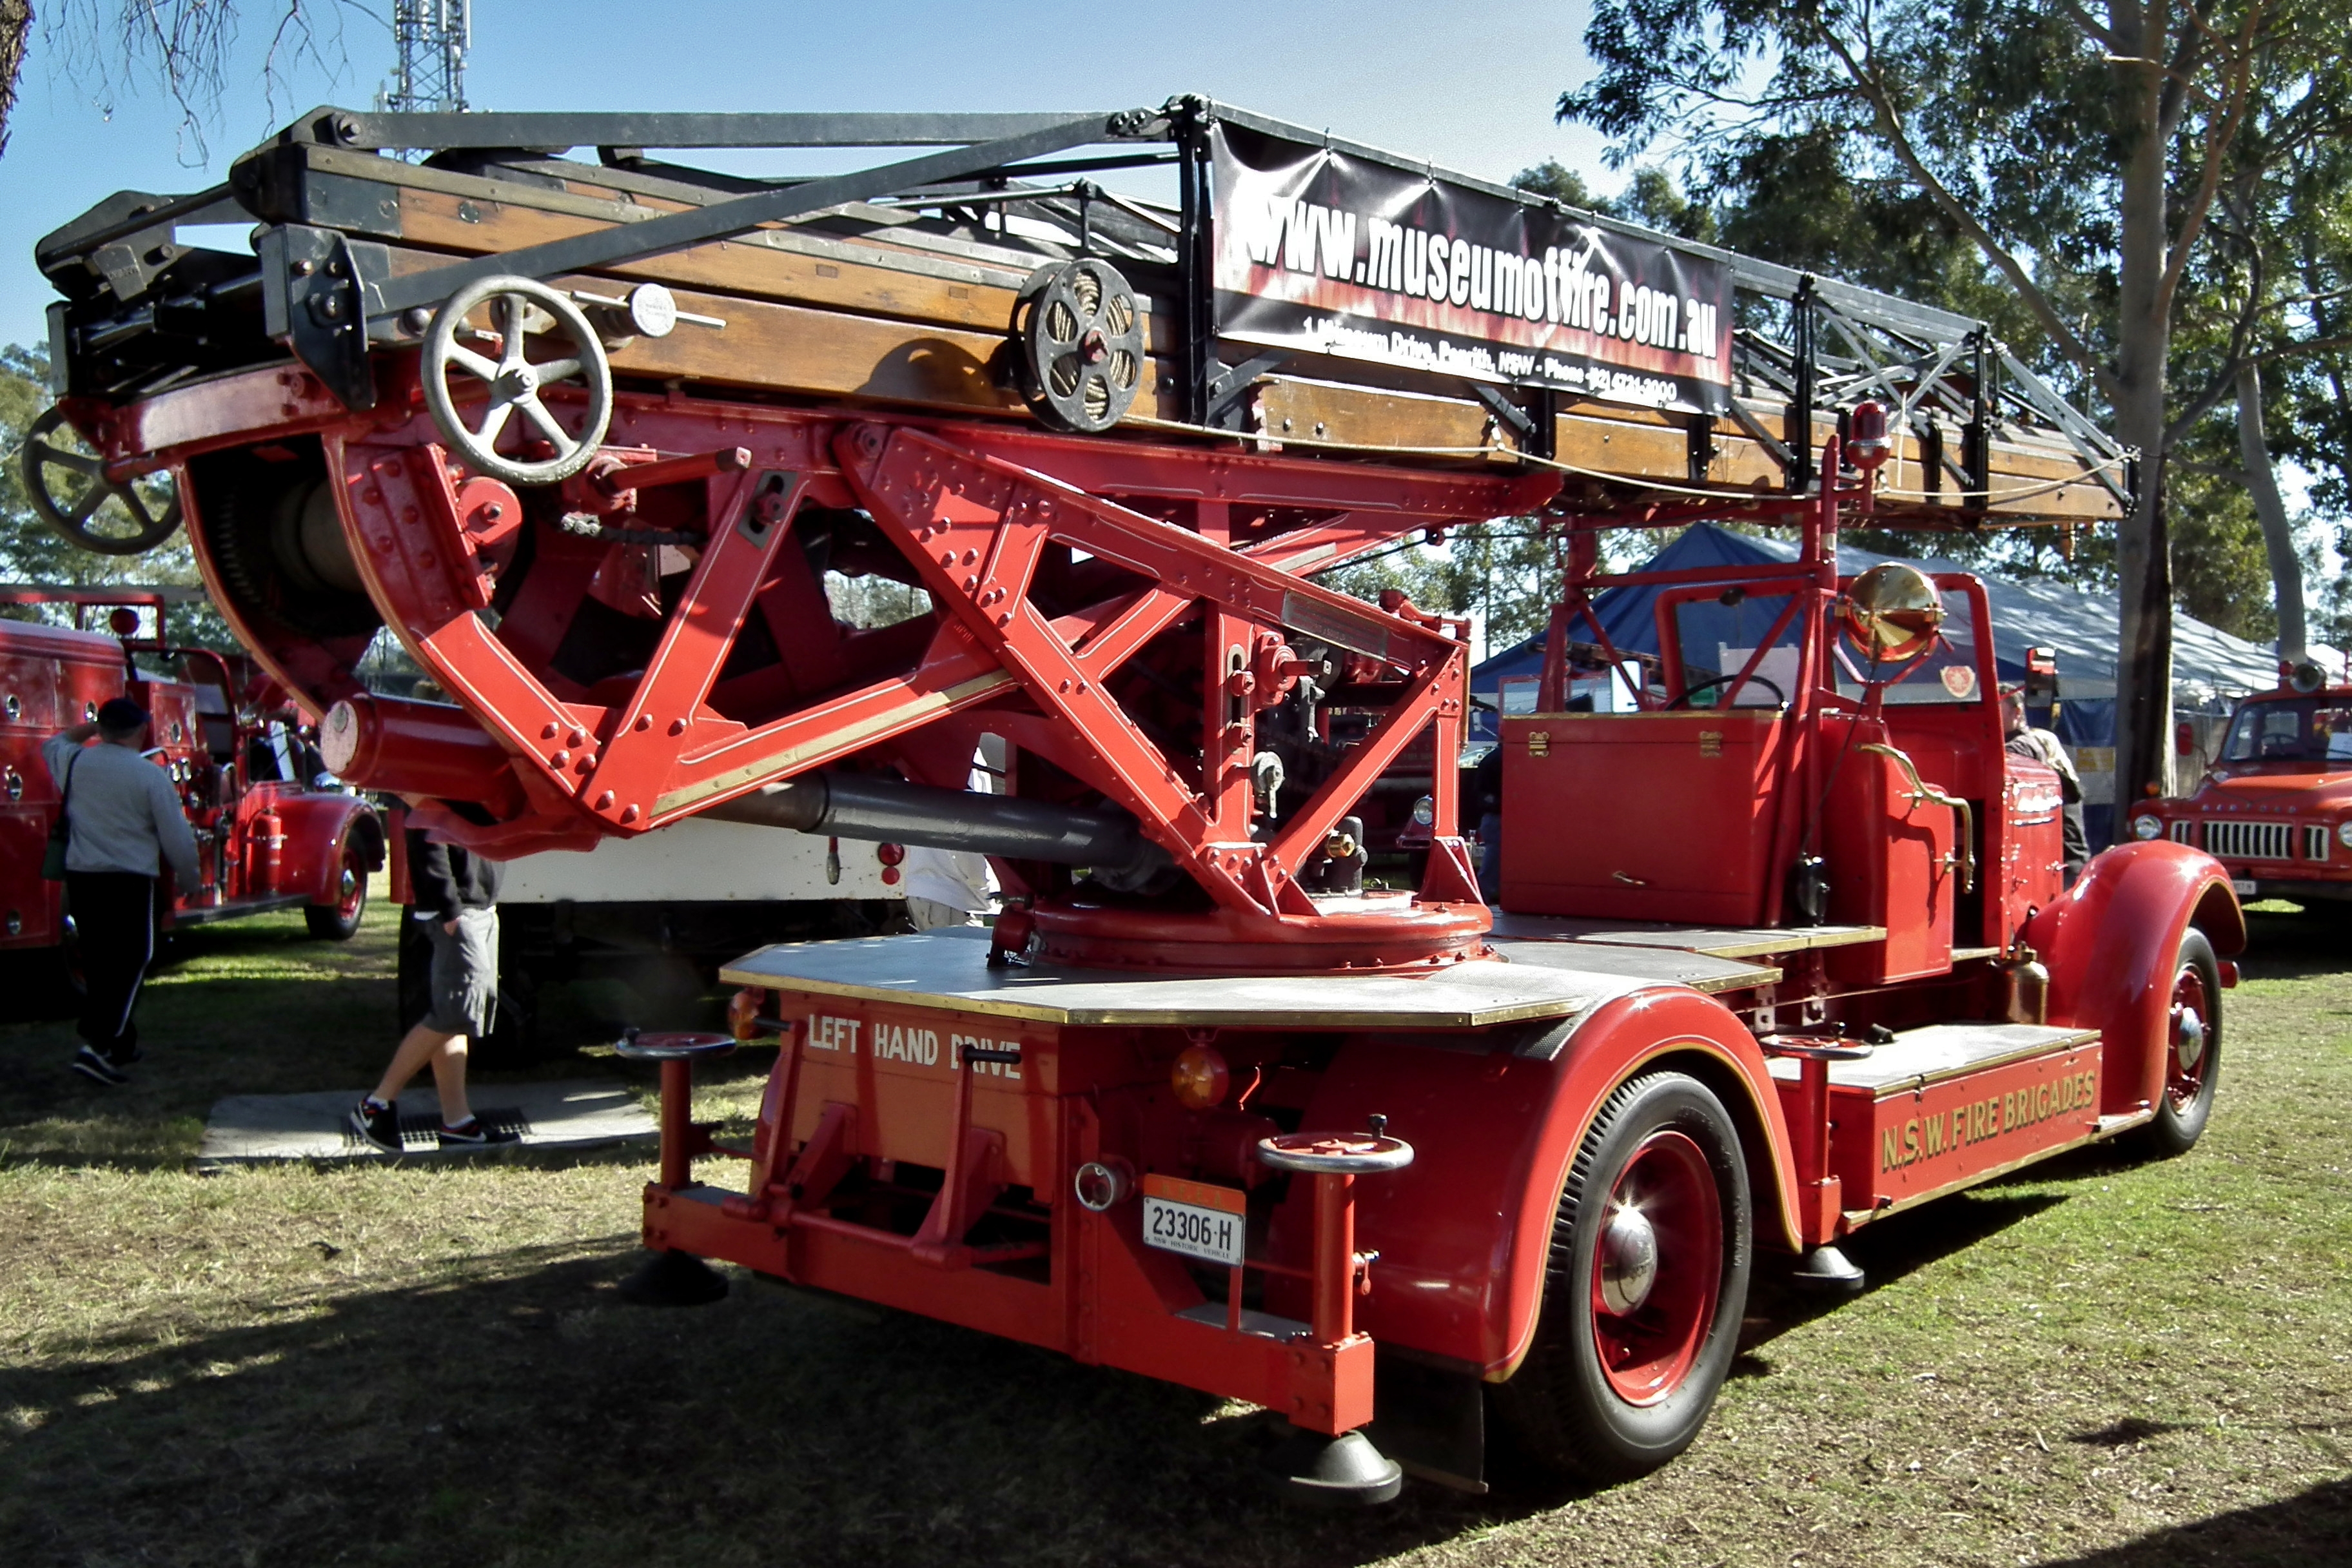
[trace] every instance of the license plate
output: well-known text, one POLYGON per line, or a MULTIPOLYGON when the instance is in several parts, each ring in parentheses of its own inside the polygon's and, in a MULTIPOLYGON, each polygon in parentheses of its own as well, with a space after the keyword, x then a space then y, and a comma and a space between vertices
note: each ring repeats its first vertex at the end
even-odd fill
POLYGON ((2232 879, 2231 884, 2237 894, 2250 896, 2255 894, 2257 890, 2256 881, 2249 879, 2232 879))
POLYGON ((1243 1265, 1246 1228, 1245 1194, 1239 1190, 1153 1174, 1145 1176, 1142 1191, 1144 1239, 1149 1246, 1204 1261, 1234 1268, 1243 1265))

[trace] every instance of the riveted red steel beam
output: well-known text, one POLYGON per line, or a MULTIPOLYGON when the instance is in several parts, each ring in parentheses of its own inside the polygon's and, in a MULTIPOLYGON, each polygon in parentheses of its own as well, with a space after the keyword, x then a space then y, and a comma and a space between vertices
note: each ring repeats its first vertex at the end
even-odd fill
POLYGON ((965 452, 922 433, 869 426, 845 433, 839 444, 850 479, 876 520, 923 572, 927 587, 982 644, 1020 674, 1033 701, 1066 721, 1090 742, 1082 775, 1147 825, 1223 905, 1307 914, 1313 907, 1287 883, 1309 840, 1291 835, 1296 858, 1285 863, 1248 838, 1245 822, 1223 826, 1220 816, 1245 814, 1245 796, 1227 801, 1228 787, 1248 788, 1218 763, 1228 750, 1227 643, 1241 636, 1245 662, 1255 631, 1293 626, 1414 672, 1421 679, 1391 712, 1371 772, 1348 771, 1355 794, 1328 793, 1316 840, 1448 697, 1436 689, 1462 654, 1452 639, 1291 576, 1271 562, 1235 555, 1220 542, 1128 510, 1000 460, 965 452), (1158 580, 1166 593, 1213 606, 1202 721, 1209 773, 1196 797, 1173 766, 1027 601, 1037 555, 1050 536, 1158 580))
MULTIPOLYGON (((1393 763, 1427 723, 1449 718, 1458 726, 1467 653, 1457 646, 1454 657, 1417 676, 1386 720, 1347 753, 1345 761, 1294 814, 1274 841, 1273 857, 1291 874, 1322 844, 1339 819, 1393 763)), ((1450 797, 1454 792, 1440 787, 1441 779, 1433 777, 1433 798, 1450 797)), ((1458 744, 1433 753, 1441 758, 1458 753, 1458 744)))
POLYGON ((597 815, 625 827, 641 819, 646 805, 656 803, 677 756, 676 738, 683 733, 709 694, 781 546, 787 539, 806 482, 799 473, 771 471, 737 476, 723 487, 713 482, 708 542, 635 689, 604 742, 604 751, 581 793, 597 815))

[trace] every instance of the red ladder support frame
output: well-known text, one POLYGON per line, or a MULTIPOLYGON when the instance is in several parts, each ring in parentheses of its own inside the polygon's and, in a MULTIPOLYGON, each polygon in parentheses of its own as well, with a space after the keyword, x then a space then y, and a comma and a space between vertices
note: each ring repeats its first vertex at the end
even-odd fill
MULTIPOLYGON (((640 401, 627 438, 646 451, 740 443, 756 455, 750 468, 703 480, 709 542, 634 691, 597 703, 561 697, 535 669, 548 639, 520 626, 502 635, 481 617, 486 563, 465 511, 473 489, 421 416, 395 428, 357 423, 322 431, 345 530, 372 595, 415 658, 508 749, 516 784, 491 826, 427 805, 419 815, 449 837, 494 854, 517 854, 648 830, 766 784, 865 752, 887 756, 929 723, 984 704, 1027 745, 1128 810, 1230 918, 1283 927, 1324 921, 1294 879, 1339 818, 1427 725, 1442 756, 1458 749, 1465 706, 1465 649, 1439 630, 1321 587, 1297 574, 1404 533, 1540 507, 1557 488, 1550 477, 1435 473, 1276 456, 1076 439, 1014 429, 640 401), (1246 780, 1187 777, 1102 689, 1130 658, 1199 606, 1227 634, 1307 635, 1405 671, 1405 693, 1270 844, 1255 842, 1232 808, 1246 780), (919 567, 943 618, 914 668, 747 724, 707 705, 738 635, 762 601, 802 503, 864 507, 919 567), (1127 567, 1157 585, 1049 618, 1027 596, 1043 549, 1055 540, 1127 567), (1243 519, 1226 542, 1102 498, 1190 506, 1209 533, 1243 519)), ((1450 845, 1423 903, 1428 913, 1479 909, 1465 858, 1450 845)), ((1255 709, 1245 700, 1234 733, 1219 735, 1215 700, 1206 705, 1203 754, 1247 763, 1255 709)), ((1459 832, 1451 770, 1439 769, 1434 792, 1440 840, 1459 832)), ((331 671, 305 688, 321 707, 349 684, 331 671)), ((1410 962, 1393 944, 1363 962, 1410 962)), ((1458 953, 1475 930, 1433 944, 1458 953)))

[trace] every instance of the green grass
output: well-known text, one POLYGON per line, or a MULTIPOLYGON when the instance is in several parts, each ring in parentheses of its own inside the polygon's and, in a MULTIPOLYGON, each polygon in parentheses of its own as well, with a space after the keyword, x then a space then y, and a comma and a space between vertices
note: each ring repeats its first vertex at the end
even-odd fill
MULTIPOLYGON (((1738 1371, 1696 1447, 1655 1478, 1594 1494, 1553 1490, 1470 1499, 1414 1486, 1396 1507, 1348 1517, 1293 1513, 1257 1496, 1246 1474, 1265 1419, 1202 1396, 928 1322, 745 1280, 716 1308, 659 1313, 621 1304, 649 1152, 430 1166, 260 1167, 201 1177, 189 1166, 205 1109, 220 1094, 364 1087, 392 1047, 390 924, 381 915, 350 945, 308 944, 286 916, 196 932, 142 1009, 153 1056, 130 1092, 104 1096, 65 1073, 65 1025, 0 1028, 0 1564, 1698 1564, 2332 1563, 2352 1560, 2352 991, 2338 932, 2267 918, 2230 1008, 2220 1110, 2203 1144, 2184 1160, 2136 1167, 2095 1152, 1883 1224, 1853 1243, 1874 1289, 1828 1311, 1761 1289, 1738 1371)), ((706 1098, 740 1124, 754 1103, 756 1059, 706 1098)), ((543 1070, 571 1077, 622 1068, 578 1057, 543 1070)))

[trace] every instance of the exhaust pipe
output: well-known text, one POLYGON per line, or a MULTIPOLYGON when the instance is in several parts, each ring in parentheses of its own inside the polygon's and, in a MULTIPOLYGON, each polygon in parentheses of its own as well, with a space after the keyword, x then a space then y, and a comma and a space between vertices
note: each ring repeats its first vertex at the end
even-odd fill
POLYGON ((848 773, 818 773, 766 787, 709 808, 701 816, 866 841, 888 842, 1089 868, 1097 880, 1117 892, 1151 891, 1174 867, 1171 855, 1143 836, 1131 817, 1115 811, 1082 811, 1006 796, 925 786, 891 779, 848 773))

